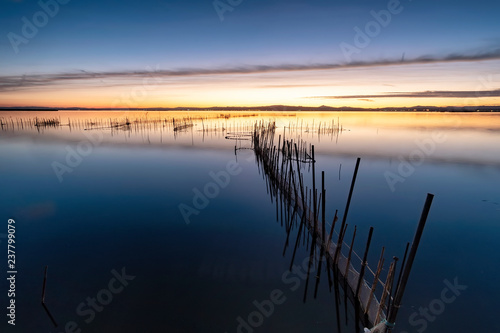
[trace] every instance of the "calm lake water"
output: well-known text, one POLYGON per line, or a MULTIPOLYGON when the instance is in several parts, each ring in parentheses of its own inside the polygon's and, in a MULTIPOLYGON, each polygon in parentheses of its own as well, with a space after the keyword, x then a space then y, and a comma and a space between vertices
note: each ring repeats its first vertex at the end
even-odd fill
MULTIPOLYGON (((354 306, 345 298, 342 288, 330 291, 325 267, 311 275, 305 303, 306 276, 301 266, 308 261, 307 243, 300 242, 292 272, 288 272, 297 233, 296 227, 288 234, 277 215, 276 204, 267 193, 267 184, 257 166, 248 135, 256 121, 276 122, 276 136, 315 146, 317 178, 325 170, 327 194, 327 221, 332 221, 336 209, 343 215, 356 158, 362 157, 348 218, 347 242, 357 225, 357 238, 353 250, 362 255, 370 226, 375 228, 368 262, 374 269, 384 246, 386 265, 395 256, 402 258, 407 241, 411 243, 427 192, 435 196, 398 317, 395 332, 500 332, 495 300, 499 299, 500 253, 497 247, 500 231, 500 113, 306 113, 239 113, 223 118, 220 113, 168 112, 0 112, 0 247, 6 252, 8 219, 15 219, 16 283, 16 327, 7 324, 8 298, 1 297, 2 332, 261 332, 362 332, 362 326, 356 323, 354 306), (40 303, 45 265, 49 265, 45 302, 59 327, 54 326, 40 303), (28 119, 57 118, 64 127, 29 126, 28 119), (313 292, 317 274, 320 278, 316 299, 313 292)), ((9 286, 5 277, 0 283, 2 296, 8 292, 9 286)), ((310 185, 311 170, 303 166, 305 182, 310 185)), ((6 254, 1 265, 4 277, 8 273, 6 254)))

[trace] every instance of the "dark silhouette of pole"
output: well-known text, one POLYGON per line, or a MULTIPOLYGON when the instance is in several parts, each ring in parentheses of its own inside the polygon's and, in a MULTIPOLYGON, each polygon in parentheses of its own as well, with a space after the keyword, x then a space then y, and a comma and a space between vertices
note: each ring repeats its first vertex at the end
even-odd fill
POLYGON ((397 291, 399 288, 403 271, 404 269, 407 257, 410 243, 407 243, 404 254, 398 279, 396 284, 396 288, 395 292, 397 293, 397 291))
POLYGON ((45 266, 44 275, 43 285, 42 290, 42 298, 41 303, 43 307, 53 324, 57 329, 58 325, 51 313, 47 307, 45 303, 45 294, 46 286, 47 274, 48 266, 45 266))
POLYGON ((360 158, 358 156, 356 163, 354 172, 348 197, 342 223, 342 225, 341 230, 345 224, 347 217, 349 209, 353 191, 355 183, 357 176, 358 171, 360 162, 360 158))
POLYGON ((343 232, 345 226, 348 213, 352 196, 353 191, 358 171, 360 162, 360 158, 358 156, 356 163, 354 172, 348 197, 345 210, 340 229, 339 238, 337 244, 337 252, 336 250, 334 261, 336 262, 338 254, 339 247, 341 246, 341 238, 342 230, 343 232))
POLYGON ((326 230, 325 232, 326 222, 325 216, 326 212, 326 206, 325 208, 326 202, 326 198, 325 179, 325 173, 326 172, 322 171, 322 242, 324 246, 326 239, 326 234, 325 236, 326 230))
MULTIPOLYGON (((428 193, 423 209, 417 229, 411 247, 408 257, 408 260, 404 269, 403 274, 401 278, 401 282, 394 298, 393 304, 389 312, 388 316, 387 321, 389 325, 394 324, 396 319, 397 315, 405 289, 411 270, 413 262, 414 261, 419 244, 421 238, 434 196, 433 194, 428 193)), ((390 330, 393 327, 389 327, 390 330)))
POLYGON ((357 286, 355 291, 355 295, 356 299, 358 297, 361 285, 364 278, 365 269, 367 264, 367 258, 369 251, 371 241, 373 233, 374 228, 370 226, 370 229, 366 246, 362 264, 360 272, 357 286))

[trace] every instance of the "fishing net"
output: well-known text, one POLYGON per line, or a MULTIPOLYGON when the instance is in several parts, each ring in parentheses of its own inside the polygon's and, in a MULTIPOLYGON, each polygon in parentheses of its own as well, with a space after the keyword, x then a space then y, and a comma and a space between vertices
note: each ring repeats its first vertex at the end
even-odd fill
POLYGON ((393 327, 394 325, 389 324, 387 321, 384 320, 378 324, 374 327, 370 329, 366 328, 364 328, 364 332, 367 333, 384 333, 389 332, 389 328, 393 327))

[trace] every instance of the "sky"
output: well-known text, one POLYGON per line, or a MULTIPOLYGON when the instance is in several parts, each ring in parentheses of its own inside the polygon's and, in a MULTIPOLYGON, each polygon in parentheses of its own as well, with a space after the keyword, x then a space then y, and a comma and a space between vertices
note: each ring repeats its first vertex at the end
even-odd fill
POLYGON ((265 0, 120 1, 108 0, 0 0, 0 107, 23 106, 121 108, 242 106, 277 105, 381 107, 500 105, 500 1, 356 0, 320 0, 300 1, 265 0))

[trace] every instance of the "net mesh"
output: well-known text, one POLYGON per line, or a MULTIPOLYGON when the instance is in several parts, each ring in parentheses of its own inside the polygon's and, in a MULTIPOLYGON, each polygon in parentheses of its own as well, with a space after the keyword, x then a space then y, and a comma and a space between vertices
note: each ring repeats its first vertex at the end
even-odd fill
POLYGON ((364 328, 365 333, 385 333, 390 331, 385 323, 386 322, 381 322, 374 327, 370 329, 364 328))

